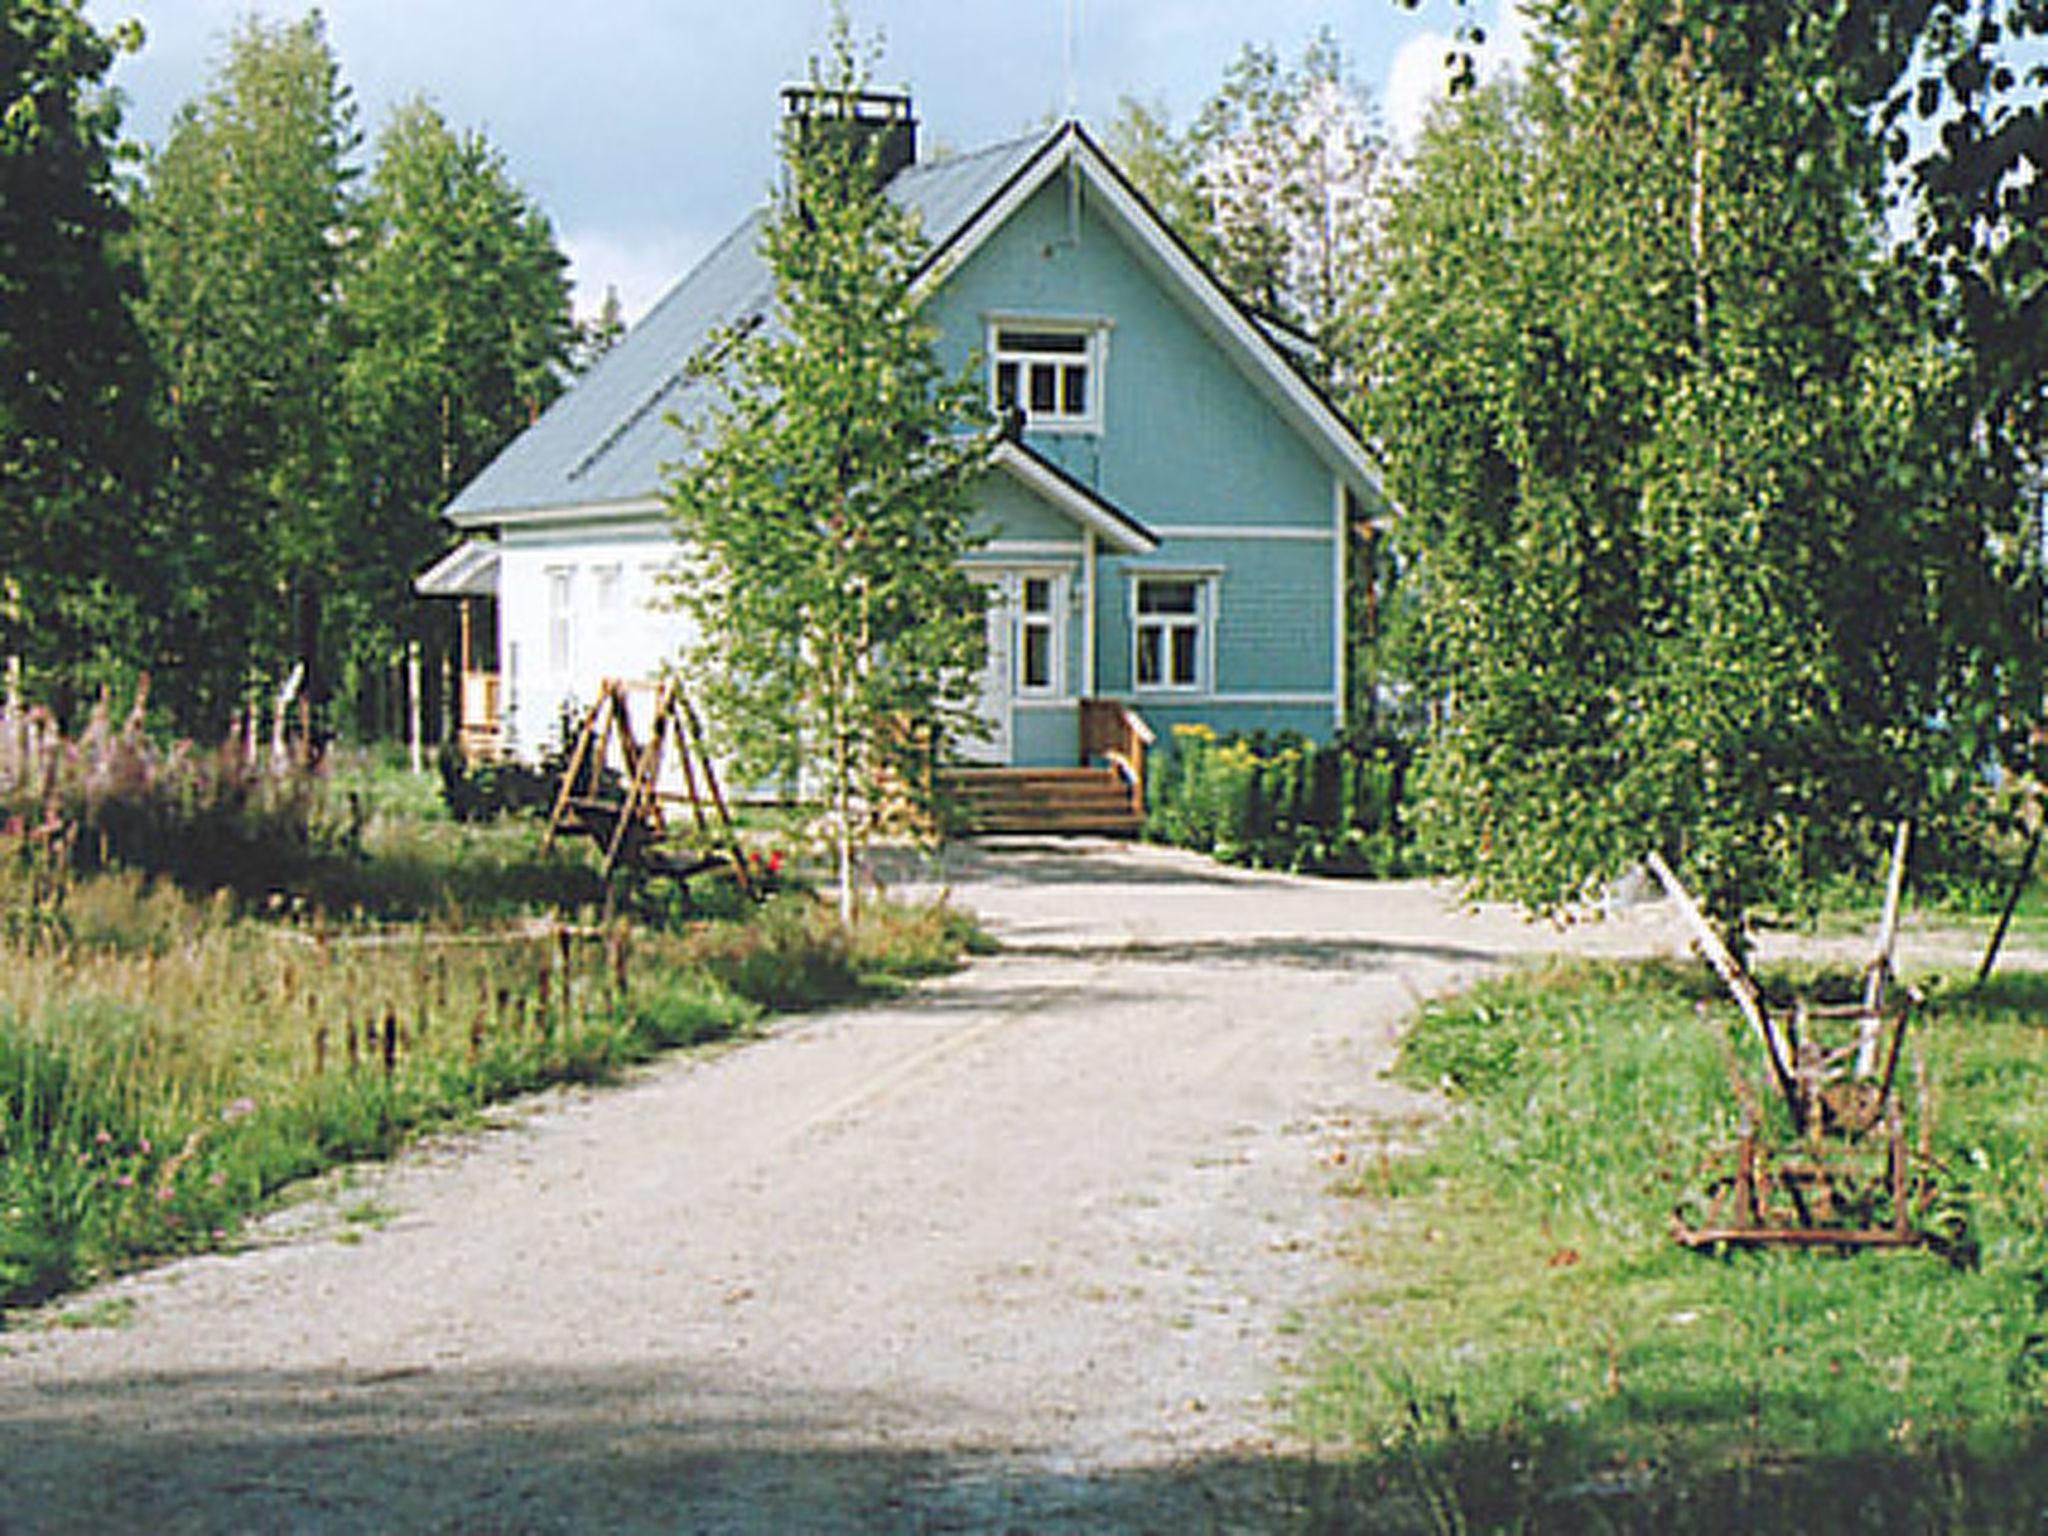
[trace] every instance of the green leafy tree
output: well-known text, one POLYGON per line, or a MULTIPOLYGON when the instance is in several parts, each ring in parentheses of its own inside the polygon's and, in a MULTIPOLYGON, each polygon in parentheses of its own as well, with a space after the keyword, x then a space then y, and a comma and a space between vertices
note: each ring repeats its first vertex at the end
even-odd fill
POLYGON ((336 533, 338 602, 330 605, 363 727, 377 692, 370 684, 407 641, 422 641, 436 658, 447 646, 445 605, 420 604, 411 598, 412 577, 448 545, 439 510, 563 389, 574 338, 563 258, 547 218, 513 180, 502 157, 479 133, 457 133, 430 105, 417 100, 400 108, 378 139, 374 165, 354 214, 338 314, 345 433, 341 524, 336 533))
POLYGON ((1920 25, 1921 47, 1884 110, 1893 160, 1911 163, 1915 238, 1900 250, 1901 276, 1923 295, 1946 353, 1959 359, 1945 486, 1958 498, 1981 509, 2003 558, 2009 583, 2023 591, 2034 675, 2030 690, 2034 719, 2043 715, 2040 663, 2048 648, 2040 561, 2048 530, 2048 167, 2048 8, 2032 0, 1917 0, 1910 13, 1920 25), (1906 131, 1913 118, 1921 124, 1920 135, 1906 131))
POLYGON ((1248 44, 1227 68, 1221 85, 1182 134, 1174 131, 1164 113, 1127 99, 1109 137, 1120 163, 1177 232, 1197 250, 1231 291, 1260 311, 1299 329, 1320 348, 1319 368, 1327 375, 1346 376, 1356 325, 1373 295, 1373 247, 1383 209, 1391 155, 1370 94, 1356 79, 1335 37, 1326 31, 1313 38, 1296 61, 1285 63, 1273 48, 1248 44))
POLYGON ((333 323, 355 137, 352 106, 317 13, 290 25, 249 20, 236 31, 214 87, 178 114, 161 149, 151 158, 139 207, 140 243, 148 288, 142 315, 165 386, 163 415, 169 446, 166 480, 153 525, 164 582, 159 692, 191 725, 217 725, 257 685, 275 686, 297 664, 306 667, 309 694, 319 699, 329 681, 322 638, 324 604, 338 584, 344 504, 337 481, 340 359, 333 323))
POLYGON ((1916 45, 1877 5, 1817 14, 1801 4, 1559 0, 1538 8, 1538 63, 1526 88, 1489 87, 1437 114, 1388 227, 1388 302, 1375 327, 1365 407, 1389 451, 1417 608, 1417 672, 1442 707, 1426 773, 1437 852, 1481 890, 1548 907, 1582 897, 1657 846, 1679 859, 1733 931, 1757 905, 1800 906, 1832 875, 1864 866, 1891 818, 1960 819, 2013 696, 2010 595, 1976 511, 1930 489, 1953 434, 1954 359, 1882 282, 1882 138, 1873 115, 1916 45))
POLYGON ((616 286, 608 285, 603 299, 596 313, 576 323, 572 362, 574 370, 580 374, 592 368, 622 340, 627 330, 623 307, 616 286))
POLYGON ((116 554, 133 548, 151 459, 145 350, 131 313, 136 275, 118 248, 128 223, 116 189, 117 103, 98 86, 119 50, 140 44, 132 26, 104 36, 87 21, 77 0, 12 0, 0 13, 0 657, 21 659, 30 689, 64 707, 84 688, 122 673, 133 658, 141 588, 138 562, 116 554))
POLYGON ((783 185, 760 242, 774 285, 774 308, 724 337, 711 365, 726 402, 694 438, 670 485, 670 502, 689 565, 679 592, 703 637, 689 663, 728 756, 743 775, 805 779, 821 792, 838 858, 844 914, 852 913, 854 849, 891 793, 921 790, 920 758, 941 752, 966 727, 983 644, 984 599, 959 562, 969 545, 969 489, 989 453, 986 435, 963 432, 982 410, 973 380, 942 375, 912 289, 924 248, 914 217, 875 186, 874 157, 859 134, 846 131, 864 75, 842 19, 828 67, 813 66, 814 113, 785 122, 783 185))

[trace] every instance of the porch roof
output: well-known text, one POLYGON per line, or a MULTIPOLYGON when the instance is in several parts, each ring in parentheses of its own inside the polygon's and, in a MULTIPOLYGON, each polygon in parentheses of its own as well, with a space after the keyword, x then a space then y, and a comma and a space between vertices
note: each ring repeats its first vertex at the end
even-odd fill
POLYGON ((997 468, 1003 470, 1086 529, 1093 531, 1102 542, 1117 553, 1140 555, 1153 553, 1159 546, 1159 538, 1136 518, 1025 444, 1006 438, 997 447, 994 461, 997 468))
POLYGON ((494 541, 469 538, 458 545, 415 579, 415 590, 419 595, 429 597, 454 597, 497 596, 499 588, 499 549, 494 541))

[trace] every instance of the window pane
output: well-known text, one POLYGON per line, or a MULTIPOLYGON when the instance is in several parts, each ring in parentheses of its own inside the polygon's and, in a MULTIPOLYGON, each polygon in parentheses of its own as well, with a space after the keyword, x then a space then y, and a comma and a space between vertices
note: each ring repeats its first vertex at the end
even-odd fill
POLYGON ((1062 412, 1067 415, 1078 417, 1087 415, 1087 369, 1080 365, 1067 365, 1062 372, 1062 412))
POLYGON ((1027 578, 1024 584, 1023 607, 1028 613, 1051 613, 1051 581, 1045 578, 1027 578))
POLYGON ((1004 410, 1013 409, 1018 403, 1018 365, 1013 362, 1001 362, 996 367, 996 392, 998 407, 1004 410))
POLYGON ((1172 656, 1171 683, 1176 686, 1194 686, 1197 682, 1198 631, 1192 626, 1176 626, 1171 632, 1172 656))
POLYGON ((1194 581, 1145 580, 1140 583, 1138 595, 1139 612, 1145 614, 1171 614, 1194 615, 1198 612, 1197 585, 1194 581))
POLYGON ((1027 689, 1044 690, 1052 688, 1052 632, 1048 625, 1041 623, 1028 623, 1023 628, 1022 686, 1027 689))
POLYGON ((1162 635, 1158 628, 1147 626, 1139 630, 1137 637, 1137 685, 1142 686, 1158 686, 1162 680, 1162 635))
POLYGON ((1088 344, 1086 333, 1014 329, 998 330, 997 347, 1003 351, 1045 353, 1065 355, 1085 355, 1088 344))
POLYGON ((1041 415, 1050 414, 1055 410, 1056 396, 1056 371, 1051 365, 1033 365, 1030 370, 1030 397, 1029 408, 1032 413, 1041 415))

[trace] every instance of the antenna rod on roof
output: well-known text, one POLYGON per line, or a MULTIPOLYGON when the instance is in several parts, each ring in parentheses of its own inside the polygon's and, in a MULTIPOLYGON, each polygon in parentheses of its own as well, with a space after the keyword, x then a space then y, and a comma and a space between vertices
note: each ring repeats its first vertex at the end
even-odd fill
POLYGON ((1081 0, 1065 0, 1064 52, 1065 118, 1071 122, 1079 117, 1078 97, 1077 32, 1077 12, 1081 0))

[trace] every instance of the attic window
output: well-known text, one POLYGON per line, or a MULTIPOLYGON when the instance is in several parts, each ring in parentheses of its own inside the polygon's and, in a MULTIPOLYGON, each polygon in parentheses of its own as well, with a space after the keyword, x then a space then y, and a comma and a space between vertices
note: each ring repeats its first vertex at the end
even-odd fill
POLYGON ((1098 327, 1034 323, 997 325, 994 330, 992 353, 992 402, 999 415, 1021 410, 1027 430, 1096 431, 1101 427, 1100 379, 1103 357, 1103 331, 1098 327))

